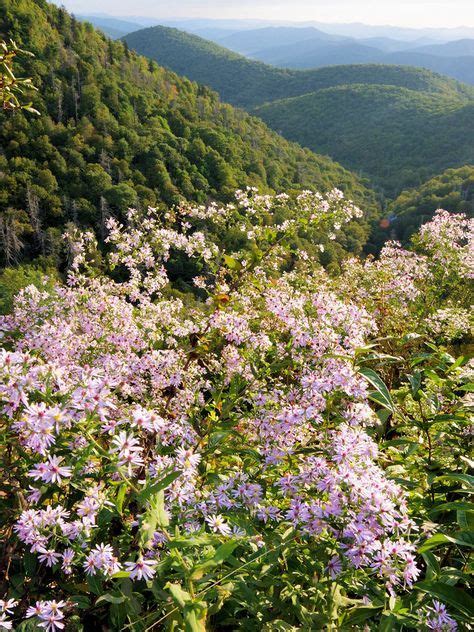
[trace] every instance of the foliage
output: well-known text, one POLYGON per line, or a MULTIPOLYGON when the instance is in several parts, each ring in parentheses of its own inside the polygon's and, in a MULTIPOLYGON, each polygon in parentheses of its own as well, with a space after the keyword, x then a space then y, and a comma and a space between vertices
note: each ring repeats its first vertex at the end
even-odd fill
MULTIPOLYGON (((366 207, 376 210, 374 196, 358 178, 327 158, 319 157, 280 138, 258 120, 219 102, 217 96, 209 89, 192 83, 129 51, 124 43, 110 41, 88 24, 82 24, 64 10, 41 0, 6 0, 0 4, 0 32, 32 50, 35 56, 18 58, 18 66, 41 89, 34 100, 41 117, 25 116, 22 112, 0 114, 0 205, 2 266, 44 255, 59 258, 62 231, 68 223, 93 228, 99 237, 104 237, 106 220, 110 215, 123 220, 127 207, 163 207, 187 198, 201 203, 212 199, 229 200, 238 186, 255 185, 266 191, 289 190, 316 187, 327 191, 337 186, 366 207)), ((358 251, 367 240, 368 222, 344 233, 358 251)))
POLYGON ((349 168, 366 174, 389 197, 396 195, 404 188, 417 186, 434 174, 448 168, 474 163, 474 101, 454 91, 448 91, 431 94, 388 85, 353 85, 333 87, 294 98, 277 101, 259 107, 255 112, 272 127, 279 130, 284 136, 316 151, 326 153, 349 168))
POLYGON ((185 203, 165 213, 129 211, 125 225, 112 218, 107 221, 109 253, 103 258, 92 233, 70 232, 71 266, 68 285, 48 289, 26 288, 16 299, 13 313, 0 321, 4 336, 0 377, 2 460, 0 504, 5 552, 3 620, 16 619, 19 630, 37 625, 57 629, 176 630, 236 629, 249 630, 468 630, 473 611, 467 551, 472 545, 468 433, 472 364, 452 354, 470 332, 443 328, 446 319, 436 320, 440 309, 469 307, 473 224, 465 216, 439 211, 432 222, 423 226, 411 251, 389 243, 378 260, 349 261, 340 276, 330 277, 315 258, 293 246, 296 234, 313 230, 330 238, 361 211, 337 192, 271 196, 251 190, 237 192, 235 203, 205 207, 185 203), (201 299, 186 305, 169 290, 177 252, 189 258, 200 273, 193 279, 201 299), (215 239, 223 225, 244 235, 243 246, 226 249, 215 239))
POLYGON ((132 48, 176 71, 217 90, 224 100, 247 108, 283 136, 319 153, 327 154, 348 168, 365 175, 384 196, 391 198, 407 187, 417 186, 429 177, 449 167, 474 163, 474 88, 420 68, 374 64, 335 66, 305 71, 279 69, 246 58, 196 36, 173 29, 158 26, 131 33, 124 38, 132 48))
POLYGON ((392 228, 401 241, 406 242, 413 233, 417 231, 420 226, 430 220, 438 208, 442 208, 452 212, 464 212, 471 216, 474 212, 474 166, 467 165, 458 169, 449 169, 425 182, 420 187, 402 192, 389 206, 388 212, 395 220, 392 224, 392 228))
POLYGON ((46 261, 42 262, 40 260, 39 265, 24 264, 20 266, 7 268, 0 272, 0 314, 7 314, 12 310, 14 296, 24 287, 33 285, 38 288, 45 287, 50 287, 58 280, 56 269, 46 261))
POLYGON ((170 27, 156 26, 129 33, 123 38, 131 48, 178 73, 216 90, 225 101, 248 109, 283 98, 294 97, 333 87, 347 85, 388 85, 402 87, 422 93, 452 93, 472 99, 474 95, 474 88, 423 69, 381 64, 345 65, 300 71, 276 68, 247 58, 200 37, 170 27))
POLYGON ((17 54, 29 54, 19 49, 14 41, 7 42, 0 39, 0 99, 1 107, 5 110, 16 110, 23 109, 32 113, 39 113, 32 106, 31 102, 25 102, 23 98, 25 90, 35 90, 34 86, 29 78, 20 78, 14 75, 13 63, 17 54))

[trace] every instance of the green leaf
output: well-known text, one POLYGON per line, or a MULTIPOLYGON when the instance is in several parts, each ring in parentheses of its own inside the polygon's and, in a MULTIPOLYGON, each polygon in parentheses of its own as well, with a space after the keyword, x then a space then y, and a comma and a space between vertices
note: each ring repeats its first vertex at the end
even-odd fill
POLYGON ((213 557, 213 561, 217 564, 224 562, 233 552, 238 545, 238 542, 234 541, 230 541, 223 544, 217 549, 215 554, 213 557))
POLYGON ((206 627, 205 623, 206 619, 206 604, 203 602, 194 602, 190 604, 186 604, 184 608, 183 617, 185 625, 185 632, 206 632, 206 627))
POLYGON ((227 267, 231 270, 236 270, 238 271, 242 269, 242 264, 236 259, 228 255, 224 255, 224 261, 227 267))
POLYGON ((147 545, 148 542, 152 539, 157 527, 165 527, 169 525, 169 517, 164 505, 164 492, 162 489, 150 499, 149 507, 144 514, 141 521, 139 542, 142 547, 147 545))
POLYGON ((412 396, 414 397, 416 396, 420 388, 421 384, 421 378, 422 376, 420 372, 416 371, 413 375, 408 376, 408 382, 409 380, 412 396))
POLYGON ((451 473, 453 474, 448 474, 436 477, 435 481, 450 480, 464 482, 471 486, 474 486, 474 476, 466 474, 460 473, 451 473))
POLYGON ((128 489, 128 485, 125 483, 123 483, 119 486, 115 500, 115 504, 118 512, 120 514, 122 514, 124 500, 128 489))
POLYGON ((91 592, 99 596, 102 592, 102 585, 103 583, 98 576, 88 576, 87 581, 87 583, 91 592))
POLYGON ((70 601, 74 603, 77 608, 81 609, 86 610, 90 608, 90 600, 87 596, 81 595, 74 595, 69 598, 70 601))
POLYGON ((464 530, 464 529, 474 531, 474 512, 461 510, 462 511, 457 511, 457 517, 456 515, 457 522, 460 528, 464 530))
POLYGON ((359 369, 359 373, 368 381, 370 385, 374 387, 375 391, 370 394, 370 398, 377 402, 385 408, 395 414, 395 406, 388 390, 383 381, 376 372, 369 368, 363 367, 359 369))
POLYGON ((436 558, 433 554, 429 552, 422 553, 423 558, 427 567, 427 578, 430 579, 437 576, 440 572, 440 566, 436 558))
POLYGON ((164 587, 170 592, 172 597, 175 602, 179 607, 184 608, 186 604, 191 602, 192 598, 190 594, 186 591, 182 589, 182 588, 179 584, 169 583, 164 587))
POLYGON ((347 616, 344 616, 342 624, 342 631, 348 626, 351 628, 356 625, 363 623, 368 619, 378 614, 382 610, 383 606, 362 606, 350 610, 347 616))
POLYGON ((128 600, 128 599, 129 598, 124 595, 116 596, 110 593, 105 593, 105 594, 101 596, 97 599, 95 603, 96 605, 102 602, 113 603, 111 604, 116 604, 116 605, 124 602, 128 600))
POLYGON ((474 511, 474 503, 469 502, 465 501, 452 501, 454 502, 449 502, 438 505, 432 509, 429 513, 434 514, 439 513, 445 511, 450 511, 454 510, 459 511, 474 511))
POLYGON ((396 624, 396 619, 393 614, 388 615, 390 616, 383 616, 380 623, 378 628, 378 632, 394 632, 396 624))
POLYGON ((461 531, 451 536, 441 533, 436 534, 430 538, 418 548, 418 553, 423 553, 439 546, 446 544, 456 544, 460 546, 465 546, 469 548, 474 548, 474 532, 468 531, 461 531))
POLYGON ((444 603, 451 606, 456 609, 468 618, 473 617, 474 613, 474 599, 465 591, 441 582, 429 581, 423 581, 413 586, 417 589, 429 594, 432 597, 437 597, 444 603))
POLYGON ((116 579, 121 578, 127 578, 130 576, 130 572, 128 571, 118 571, 112 575, 112 578, 116 579))
POLYGON ((151 496, 167 488, 181 475, 181 471, 171 471, 171 472, 158 481, 153 481, 142 490, 136 497, 143 503, 147 501, 151 496))

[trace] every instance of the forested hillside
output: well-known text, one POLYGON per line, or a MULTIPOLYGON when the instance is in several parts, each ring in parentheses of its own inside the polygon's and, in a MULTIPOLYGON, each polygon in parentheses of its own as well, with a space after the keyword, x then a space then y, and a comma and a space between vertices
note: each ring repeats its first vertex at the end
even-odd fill
POLYGON ((423 224, 431 220, 436 210, 442 208, 455 213, 464 213, 468 216, 474 217, 474 165, 467 165, 457 169, 449 169, 425 182, 419 187, 404 191, 389 205, 389 210, 394 220, 392 225, 398 238, 404 242, 423 224))
POLYGON ((282 135, 321 153, 326 153, 349 168, 369 176, 374 184, 391 197, 408 187, 417 186, 429 177, 445 168, 474 163, 474 100, 461 96, 456 92, 445 91, 435 95, 395 86, 379 85, 346 85, 320 90, 300 97, 272 102, 257 109, 258 115, 282 135))
POLYGON ((285 70, 254 61, 202 38, 176 29, 160 26, 156 26, 131 33, 124 37, 129 46, 138 52, 193 80, 216 89, 224 101, 250 109, 255 106, 278 99, 300 95, 317 90, 346 84, 370 84, 393 85, 430 93, 452 92, 474 98, 474 88, 459 83, 454 80, 420 69, 396 66, 370 65, 351 65, 334 68, 329 67, 305 71, 285 70))
MULTIPOLYGON (((270 130, 259 120, 220 102, 217 95, 207 87, 199 86, 130 51, 125 44, 109 40, 90 25, 78 22, 65 11, 42 0, 4 0, 0 6, 0 34, 14 39, 20 45, 34 53, 35 57, 19 57, 19 69, 32 78, 39 91, 34 95, 39 116, 24 113, 0 114, 0 189, 2 265, 39 255, 55 255, 61 241, 60 236, 69 221, 81 226, 92 226, 103 236, 105 219, 111 214, 120 217, 129 206, 146 207, 179 202, 183 197, 201 202, 211 199, 228 200, 238 187, 257 186, 263 191, 339 187, 370 210, 374 208, 374 196, 358 178, 327 158, 318 156, 286 141, 270 130)), ((362 222, 353 241, 354 247, 360 248, 367 238, 367 222, 362 222)))
POLYGON ((196 36, 165 27, 152 27, 128 35, 125 39, 132 48, 193 79, 217 89, 224 100, 248 108, 286 138, 296 141, 318 153, 327 154, 347 167, 368 177, 384 196, 394 197, 405 188, 415 186, 444 169, 474 163, 474 88, 423 69, 398 66, 368 65, 336 66, 307 71, 282 70, 246 58, 196 36))

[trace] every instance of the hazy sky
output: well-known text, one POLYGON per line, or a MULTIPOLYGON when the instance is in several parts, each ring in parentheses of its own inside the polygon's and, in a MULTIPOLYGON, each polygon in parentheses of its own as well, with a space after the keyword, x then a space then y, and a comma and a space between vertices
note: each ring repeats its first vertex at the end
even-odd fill
POLYGON ((251 18, 299 21, 312 20, 327 22, 362 22, 370 24, 384 24, 419 27, 435 27, 474 26, 474 0, 206 0, 128 0, 62 0, 56 4, 63 4, 68 9, 77 13, 105 13, 118 16, 139 15, 160 18, 187 17, 220 18, 251 18))

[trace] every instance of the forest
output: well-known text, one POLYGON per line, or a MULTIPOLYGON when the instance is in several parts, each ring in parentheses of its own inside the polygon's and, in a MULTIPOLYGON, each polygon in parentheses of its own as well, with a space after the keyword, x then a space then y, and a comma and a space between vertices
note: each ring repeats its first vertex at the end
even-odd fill
POLYGON ((175 29, 157 26, 128 34, 124 39, 133 49, 192 79, 213 87, 225 101, 244 108, 262 119, 273 129, 286 138, 295 141, 319 154, 326 154, 352 171, 365 177, 382 198, 394 198, 406 188, 415 187, 446 169, 474 163, 474 87, 424 69, 405 66, 374 64, 336 65, 310 70, 287 70, 270 66, 247 58, 201 38, 175 29))
MULTIPOLYGON (((27 47, 35 56, 17 56, 19 72, 24 72, 38 88, 34 103, 41 116, 18 112, 13 116, 0 111, 0 189, 2 265, 39 259, 50 266, 61 265, 61 234, 68 223, 83 227, 93 227, 103 238, 106 218, 110 215, 121 217, 129 206, 143 208, 176 204, 185 199, 202 203, 212 200, 229 201, 237 187, 257 186, 263 191, 301 190, 313 186, 326 191, 336 186, 377 214, 375 195, 364 181, 325 157, 316 155, 282 139, 257 119, 220 102, 216 94, 159 67, 153 62, 130 52, 123 43, 110 41, 89 25, 80 23, 65 11, 43 2, 28 0, 6 0, 0 7, 0 32, 7 33, 20 46, 27 47)), ((348 231, 347 246, 356 253, 367 241, 369 224, 365 219, 348 231)), ((340 256, 336 247, 327 251, 326 256, 337 262, 340 256)))

